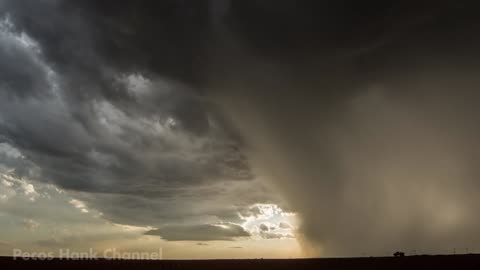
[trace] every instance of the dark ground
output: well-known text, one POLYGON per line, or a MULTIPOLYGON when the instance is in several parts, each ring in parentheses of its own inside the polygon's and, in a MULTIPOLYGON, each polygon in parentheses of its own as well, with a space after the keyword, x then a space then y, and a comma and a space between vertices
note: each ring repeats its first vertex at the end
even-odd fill
POLYGON ((84 270, 105 269, 133 269, 137 270, 146 269, 227 269, 231 270, 238 269, 480 269, 480 255, 439 255, 437 256, 410 256, 404 257, 340 258, 308 259, 263 259, 241 260, 159 260, 155 261, 123 260, 60 260, 56 259, 52 260, 25 260, 19 259, 15 260, 9 257, 0 257, 0 269, 25 269, 34 270, 47 269, 51 270, 60 269, 80 269, 84 270))

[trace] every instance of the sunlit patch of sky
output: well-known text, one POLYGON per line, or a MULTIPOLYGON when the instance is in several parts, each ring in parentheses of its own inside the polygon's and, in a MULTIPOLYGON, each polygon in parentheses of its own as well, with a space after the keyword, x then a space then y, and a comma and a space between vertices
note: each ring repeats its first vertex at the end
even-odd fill
POLYGON ((242 226, 257 238, 267 238, 271 237, 276 238, 293 238, 298 225, 298 221, 295 213, 286 212, 277 205, 273 204, 255 204, 250 207, 250 212, 246 214, 238 213, 243 221, 242 226))

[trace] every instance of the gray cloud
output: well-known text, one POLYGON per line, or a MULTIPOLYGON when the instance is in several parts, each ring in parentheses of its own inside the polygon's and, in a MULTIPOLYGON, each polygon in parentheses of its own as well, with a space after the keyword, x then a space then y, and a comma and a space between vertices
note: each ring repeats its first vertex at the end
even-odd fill
POLYGON ((288 233, 289 234, 283 233, 278 233, 272 232, 264 231, 260 233, 260 236, 265 239, 279 239, 290 238, 294 238, 294 236, 292 234, 288 233))
POLYGON ((38 49, 25 35, 16 36, 8 32, 10 27, 7 22, 0 24, 0 27, 3 31, 0 35, 0 59, 2 59, 2 65, 0 65, 0 88, 8 90, 9 98, 32 96, 40 96, 49 93, 49 69, 35 53, 38 49))
POLYGON ((231 223, 225 223, 221 224, 213 224, 191 225, 180 225, 176 226, 172 225, 149 231, 145 234, 150 235, 158 235, 168 241, 205 241, 226 240, 230 241, 240 237, 247 237, 251 235, 243 228, 239 225, 231 223))
POLYGON ((267 225, 263 224, 262 223, 259 227, 260 230, 263 231, 268 231, 269 229, 269 227, 267 225))

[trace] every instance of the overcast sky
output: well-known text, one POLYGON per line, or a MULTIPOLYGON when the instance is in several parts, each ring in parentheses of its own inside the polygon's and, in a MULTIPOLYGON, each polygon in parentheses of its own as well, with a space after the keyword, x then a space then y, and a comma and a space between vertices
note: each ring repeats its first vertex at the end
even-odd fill
POLYGON ((480 197, 479 168, 479 68, 480 22, 474 8, 464 4, 391 1, 248 1, 240 0, 180 1, 0 0, 0 255, 11 255, 12 247, 28 250, 88 249, 156 250, 161 247, 168 258, 225 258, 388 255, 397 250, 444 254, 456 247, 480 249, 480 218, 476 212, 480 197))

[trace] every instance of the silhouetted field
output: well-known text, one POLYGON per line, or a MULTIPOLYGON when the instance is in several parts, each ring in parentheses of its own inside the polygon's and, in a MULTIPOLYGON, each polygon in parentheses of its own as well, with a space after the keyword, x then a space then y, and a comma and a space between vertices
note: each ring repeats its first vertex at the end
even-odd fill
POLYGON ((197 269, 204 269, 208 270, 221 269, 227 269, 231 270, 240 269, 350 269, 480 269, 480 255, 441 255, 436 256, 414 256, 400 257, 342 258, 306 259, 263 259, 241 260, 154 260, 150 261, 144 260, 61 260, 57 259, 49 260, 25 260, 19 259, 15 260, 9 257, 0 257, 0 269, 25 269, 36 270, 47 269, 51 270, 60 269, 80 269, 84 270, 105 269, 133 269, 137 270, 146 269, 197 269))

